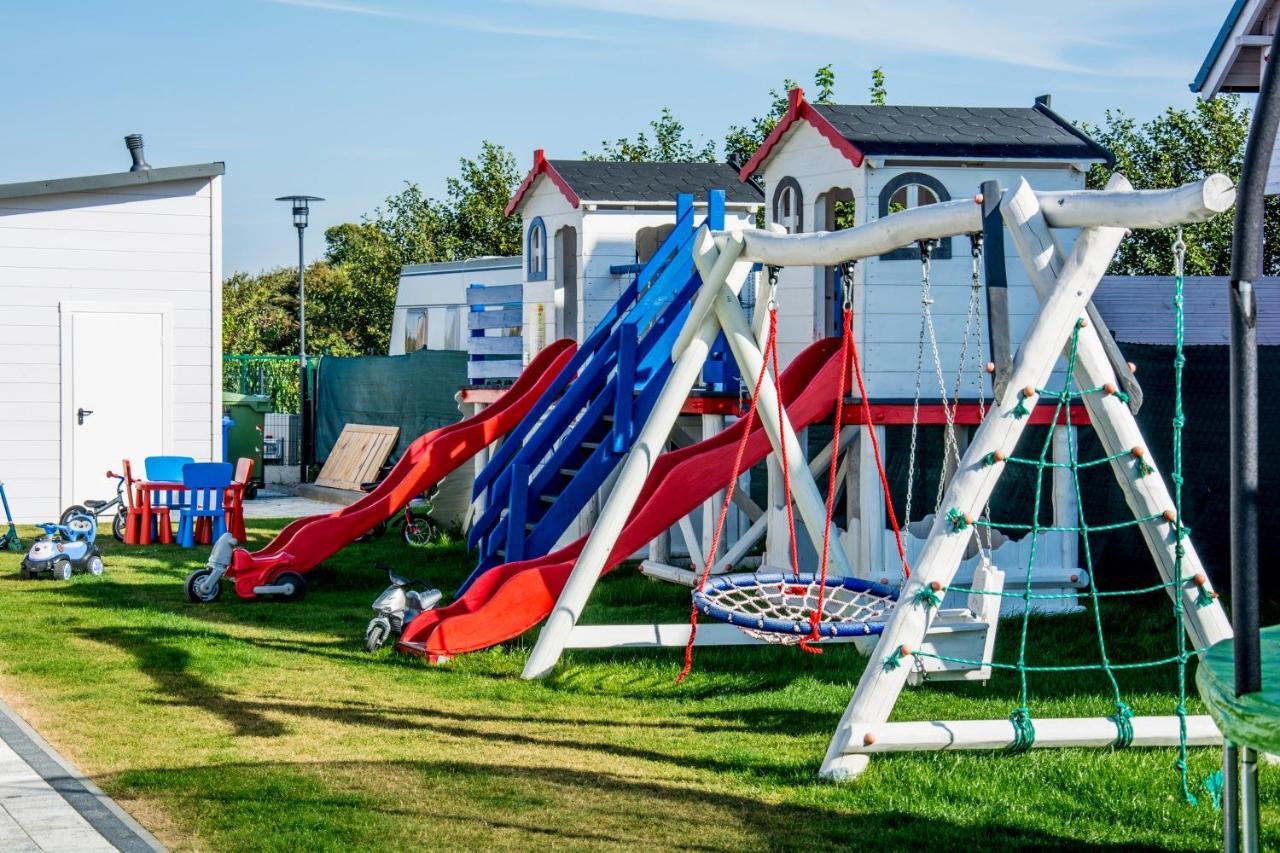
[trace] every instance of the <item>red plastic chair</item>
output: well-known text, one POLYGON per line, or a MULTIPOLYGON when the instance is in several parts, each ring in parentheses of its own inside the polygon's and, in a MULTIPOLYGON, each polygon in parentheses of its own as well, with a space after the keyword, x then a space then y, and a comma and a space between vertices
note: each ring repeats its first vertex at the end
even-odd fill
MULTIPOLYGON (((136 486, 137 481, 133 478, 130 460, 122 460, 125 485, 126 506, 127 510, 126 519, 125 544, 143 544, 142 527, 142 509, 140 493, 136 486)), ((167 543, 173 542, 169 508, 163 505, 151 508, 151 515, 157 530, 159 541, 167 543)), ((148 536, 148 541, 154 537, 148 536)))
POLYGON ((247 534, 245 529, 243 508, 244 494, 253 472, 254 459, 241 457, 237 461, 231 487, 226 494, 224 507, 227 520, 227 527, 240 544, 246 542, 247 534))

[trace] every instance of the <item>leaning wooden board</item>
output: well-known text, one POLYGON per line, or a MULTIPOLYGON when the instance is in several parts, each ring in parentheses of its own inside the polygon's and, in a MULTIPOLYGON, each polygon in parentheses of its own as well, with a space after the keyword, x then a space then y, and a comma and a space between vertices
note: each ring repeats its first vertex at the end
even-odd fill
POLYGON ((328 457, 316 481, 316 485, 347 490, 359 490, 362 483, 374 481, 394 448, 398 438, 399 428, 359 424, 346 424, 328 457))

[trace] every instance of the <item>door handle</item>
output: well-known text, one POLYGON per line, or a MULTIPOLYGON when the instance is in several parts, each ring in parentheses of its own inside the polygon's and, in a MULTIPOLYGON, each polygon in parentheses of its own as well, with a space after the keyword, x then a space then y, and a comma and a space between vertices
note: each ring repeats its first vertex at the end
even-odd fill
POLYGON ((77 419, 78 425, 83 425, 85 421, 86 416, 93 414, 93 410, 88 410, 80 407, 77 411, 77 419))

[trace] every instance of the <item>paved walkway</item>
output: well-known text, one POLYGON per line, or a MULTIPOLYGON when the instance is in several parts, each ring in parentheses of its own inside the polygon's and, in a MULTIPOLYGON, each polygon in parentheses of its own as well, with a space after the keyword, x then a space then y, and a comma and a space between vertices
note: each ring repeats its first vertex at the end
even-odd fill
POLYGON ((328 514, 342 507, 335 504, 262 489, 254 500, 244 502, 245 517, 263 519, 272 518, 294 518, 318 514, 328 514))
POLYGON ((146 853, 165 850, 159 842, 60 755, 5 704, 0 701, 0 851, 7 853, 27 853, 31 851, 124 851, 128 853, 146 853))

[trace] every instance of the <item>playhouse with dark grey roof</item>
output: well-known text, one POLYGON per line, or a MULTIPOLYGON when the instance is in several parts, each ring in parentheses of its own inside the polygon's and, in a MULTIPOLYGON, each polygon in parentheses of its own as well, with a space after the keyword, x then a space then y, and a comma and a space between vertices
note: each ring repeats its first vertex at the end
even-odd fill
POLYGON ((524 305, 524 363, 553 340, 567 337, 582 341, 616 300, 639 266, 650 258, 675 225, 677 196, 691 194, 695 208, 706 208, 709 190, 723 190, 728 223, 751 224, 764 199, 755 183, 741 181, 737 169, 729 164, 700 162, 624 162, 548 159, 542 150, 536 150, 531 169, 510 200, 506 213, 521 216, 523 232, 524 305))
MULTIPOLYGON (((864 224, 902 209, 975 197, 986 180, 1008 187, 1025 177, 1037 191, 1082 189, 1090 167, 1113 162, 1109 152, 1054 109, 1046 95, 1025 106, 920 106, 810 103, 799 88, 790 91, 786 111, 771 133, 739 171, 740 180, 764 185, 766 220, 789 233, 824 231, 864 224)), ((911 246, 860 262, 855 272, 855 313, 862 328, 857 332, 874 356, 869 390, 877 399, 912 397, 920 341, 919 306, 922 268, 919 249, 911 246)), ((837 334, 842 301, 834 268, 794 267, 779 271, 780 353, 787 360, 817 338, 837 334)), ((960 237, 943 240, 932 252, 930 271, 939 348, 944 363, 958 363, 963 345, 973 267, 969 240, 960 237)), ((1009 268, 1008 304, 1013 347, 1039 306, 1023 270, 1009 268)))

